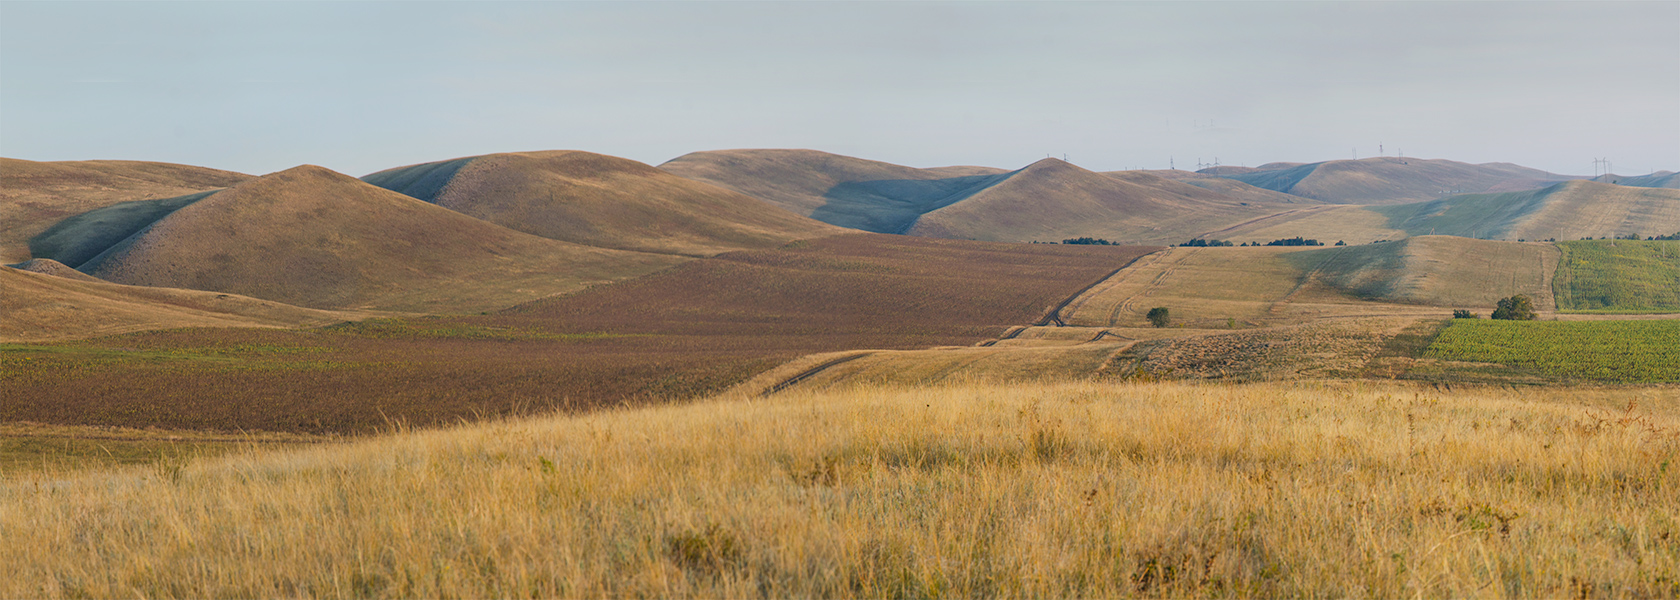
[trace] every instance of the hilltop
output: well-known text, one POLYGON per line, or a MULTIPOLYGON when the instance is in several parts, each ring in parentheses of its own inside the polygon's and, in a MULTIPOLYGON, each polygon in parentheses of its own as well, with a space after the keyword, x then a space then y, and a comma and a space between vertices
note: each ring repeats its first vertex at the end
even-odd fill
POLYGON ((242 296, 194 290, 119 285, 90 278, 53 261, 38 259, 25 264, 24 269, 0 267, 0 342, 25 342, 85 338, 143 330, 182 327, 291 327, 324 325, 365 316, 354 313, 308 309, 242 296))
MULTIPOLYGON (((374 308, 439 312, 473 311, 499 307, 581 288, 586 284, 642 274, 677 263, 673 257, 588 247, 523 234, 404 196, 320 167, 306 165, 250 180, 223 191, 203 195, 143 225, 137 231, 78 265, 79 271, 123 284, 208 290, 239 294, 316 308, 374 308)), ((53 232, 64 247, 83 248, 73 228, 53 232)), ((87 237, 109 239, 109 228, 91 226, 108 221, 90 219, 87 237)))
POLYGON ((0 158, 0 263, 18 262, 32 258, 26 246, 28 240, 64 218, 120 202, 173 197, 193 192, 227 187, 251 178, 246 174, 207 168, 166 163, 131 161, 81 161, 45 162, 0 158))
POLYGON ((577 151, 548 151, 485 155, 390 169, 363 177, 366 182, 512 229, 550 239, 601 247, 684 255, 710 255, 731 250, 772 247, 792 240, 837 233, 841 230, 788 212, 738 192, 681 177, 633 160, 577 151))
POLYGON ((1217 167, 1203 172, 1267 189, 1336 204, 1395 204, 1437 199, 1449 195, 1469 193, 1516 191, 1543 187, 1574 178, 1506 163, 1471 164, 1448 160, 1386 157, 1375 157, 1358 160, 1336 160, 1305 164, 1291 163, 1273 163, 1256 168, 1217 167))

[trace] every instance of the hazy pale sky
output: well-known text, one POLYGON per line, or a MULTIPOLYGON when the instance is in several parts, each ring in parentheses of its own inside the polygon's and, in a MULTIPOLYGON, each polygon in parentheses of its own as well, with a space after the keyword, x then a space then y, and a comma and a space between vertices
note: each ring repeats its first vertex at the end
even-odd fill
POLYGON ((1385 154, 1479 162, 1511 162, 1562 173, 1591 175, 1593 158, 1608 157, 1620 174, 1680 169, 1680 2, 1124 2, 680 2, 32 2, 0 0, 0 156, 35 160, 126 159, 178 162, 262 174, 309 162, 358 176, 393 166, 499 151, 582 149, 656 164, 691 151, 734 148, 810 148, 915 166, 974 164, 1014 168, 1051 154, 1095 170, 1229 164, 1324 160, 1385 154))

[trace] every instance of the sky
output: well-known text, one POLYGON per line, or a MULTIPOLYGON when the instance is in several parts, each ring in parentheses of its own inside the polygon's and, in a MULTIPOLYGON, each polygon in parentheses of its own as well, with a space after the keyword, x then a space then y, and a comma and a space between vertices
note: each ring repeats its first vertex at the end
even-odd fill
POLYGON ((807 148, 919 167, 965 164, 1016 168, 1051 155, 1094 170, 1304 162, 1382 155, 1514 163, 1564 174, 1593 175, 1594 159, 1607 158, 1621 175, 1680 169, 1680 2, 301 2, 0 2, 0 156, 33 160, 127 159, 184 163, 261 174, 308 163, 358 176, 402 165, 496 152, 575 148, 657 164, 690 152, 734 148, 807 148))

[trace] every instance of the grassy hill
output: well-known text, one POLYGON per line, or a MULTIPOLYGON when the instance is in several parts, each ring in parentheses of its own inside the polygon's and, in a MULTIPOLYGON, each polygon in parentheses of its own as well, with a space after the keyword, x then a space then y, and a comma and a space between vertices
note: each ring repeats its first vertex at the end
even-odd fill
POLYGON ((1680 190, 1630 187, 1585 181, 1571 181, 1532 191, 1465 195, 1426 203, 1371 208, 1389 218, 1389 225, 1416 235, 1434 233, 1487 239, 1562 240, 1633 235, 1644 237, 1669 234, 1680 230, 1680 190))
POLYGON ((1674 545, 1680 408, 1661 390, 1444 389, 1387 383, 1123 384, 1081 383, 860 388, 512 420, 279 451, 247 445, 232 455, 116 470, 0 479, 0 563, 9 566, 0 597, 138 596, 541 597, 1442 597, 1671 597, 1680 594, 1674 545))
POLYGON ((1680 312, 1680 242, 1670 241, 1595 240, 1561 242, 1557 244, 1562 250, 1562 262, 1554 286, 1560 310, 1586 312, 1680 312))
POLYGON ((709 255, 730 250, 772 247, 792 240, 836 233, 841 230, 788 212, 738 192, 680 177, 636 161, 578 151, 550 151, 487 155, 391 169, 363 177, 364 181, 496 224, 540 237, 600 247, 685 255, 709 255))
POLYGON ((1351 204, 1397 204, 1430 200, 1453 194, 1514 191, 1544 187, 1571 178, 1507 163, 1470 164, 1447 160, 1432 160, 1409 158, 1376 157, 1357 160, 1338 160, 1306 164, 1282 163, 1267 165, 1251 170, 1237 170, 1227 167, 1212 174, 1268 189, 1332 203, 1351 204))
POLYGON ((28 241, 62 219, 120 202, 173 197, 194 192, 227 187, 248 179, 249 175, 200 167, 164 163, 129 161, 86 161, 40 162, 0 157, 0 264, 19 262, 32 258, 27 246, 28 241))
POLYGON ((680 175, 722 185, 828 223, 875 232, 996 241, 1049 241, 1088 236, 1139 244, 1178 243, 1228 225, 1278 211, 1274 205, 1315 202, 1230 181, 1198 175, 1185 176, 1211 182, 1198 185, 1145 171, 1096 173, 1050 158, 1016 171, 972 167, 914 168, 806 150, 734 150, 688 154, 659 167, 680 175))
POLYGON ((119 285, 94 279, 52 261, 38 259, 25 264, 26 269, 0 267, 0 343, 31 342, 88 338, 143 330, 185 327, 289 327, 322 325, 363 317, 357 313, 308 309, 242 296, 194 290, 119 285))
POLYGON ((1202 172, 1195 172, 1179 170, 1150 170, 1146 171, 1129 171, 1107 172, 1111 176, 1122 176, 1127 173, 1144 173, 1202 188, 1225 196, 1234 201, 1256 203, 1318 205, 1321 201, 1253 186, 1236 180, 1208 174, 1207 169, 1202 172))
POLYGON ((1013 173, 955 203, 923 214, 906 233, 923 236, 1001 241, 1051 241, 1088 236, 1135 244, 1161 244, 1182 242, 1227 225, 1279 212, 1273 205, 1247 205, 1211 191, 1142 172, 1110 174, 1092 172, 1056 159, 1044 159, 1013 173))
POLYGON ((1444 235, 1505 240, 1563 240, 1634 235, 1648 237, 1680 231, 1680 190, 1632 187, 1585 181, 1569 181, 1540 189, 1516 192, 1459 195, 1426 202, 1384 206, 1305 206, 1210 233, 1210 238, 1260 242, 1299 236, 1330 242, 1340 240, 1355 244, 1425 235, 1444 235))
MULTIPOLYGON (((1062 300, 1153 248, 1001 244, 857 233, 699 259, 635 279, 535 301, 487 315, 407 316, 306 330, 198 329, 145 332, 78 342, 16 348, 0 357, 0 420, 73 425, 363 433, 379 430, 397 418, 413 424, 449 423, 464 418, 685 399, 726 389, 786 361, 814 353, 861 349, 908 349, 972 344, 998 335, 1010 326, 1037 321, 1062 300)), ((459 220, 467 217, 352 180, 356 184, 459 220)), ((453 281, 455 287, 486 287, 493 282, 453 281)), ((404 280, 403 285, 430 285, 448 280, 404 280)))
MULTIPOLYGON (((667 267, 680 261, 671 257, 596 248, 538 238, 443 209, 319 167, 303 166, 254 179, 189 203, 156 219, 77 267, 87 274, 124 284, 197 289, 239 294, 314 308, 374 308, 431 312, 476 311, 500 307, 667 267)), ((62 248, 84 249, 92 245, 76 239, 108 241, 145 218, 88 219, 52 233, 51 239, 62 248)), ((150 218, 163 211, 154 206, 121 216, 150 218)))
POLYGON ((1541 310, 1553 310, 1552 279, 1561 256, 1553 244, 1501 242, 1445 236, 1423 236, 1385 243, 1309 250, 1285 255, 1288 261, 1322 284, 1369 299, 1400 303, 1475 309, 1479 312, 1490 311, 1499 298, 1520 294, 1528 295, 1541 310))
POLYGON ((1668 171, 1662 171, 1640 176, 1604 175, 1593 179, 1593 181, 1618 185, 1634 187, 1680 188, 1680 173, 1668 171))
POLYGON ((684 177, 723 186, 826 223, 878 233, 902 233, 923 214, 958 201, 1009 175, 1008 171, 978 167, 915 168, 809 150, 781 150, 772 149, 694 152, 663 163, 659 168, 684 177))

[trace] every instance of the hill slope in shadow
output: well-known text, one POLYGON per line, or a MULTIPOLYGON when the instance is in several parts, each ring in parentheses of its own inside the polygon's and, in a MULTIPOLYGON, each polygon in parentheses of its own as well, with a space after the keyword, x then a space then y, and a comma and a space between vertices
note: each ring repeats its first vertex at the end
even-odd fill
POLYGON ((732 250, 773 247, 797 239, 840 233, 840 229, 796 215, 735 191, 680 177, 636 161, 580 151, 548 151, 486 155, 391 169, 363 177, 366 182, 502 226, 541 237, 599 247, 685 255, 710 255, 732 250))

